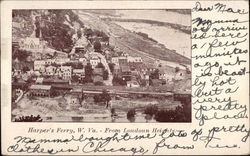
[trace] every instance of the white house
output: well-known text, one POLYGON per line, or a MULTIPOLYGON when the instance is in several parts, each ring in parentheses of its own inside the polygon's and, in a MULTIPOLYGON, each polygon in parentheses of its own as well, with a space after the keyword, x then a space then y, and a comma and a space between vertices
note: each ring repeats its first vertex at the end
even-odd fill
POLYGON ((85 74, 85 70, 83 69, 73 69, 72 75, 76 75, 80 77, 80 78, 84 78, 85 74))
POLYGON ((141 57, 137 57, 127 56, 128 63, 129 62, 142 62, 142 58, 141 57))
POLYGON ((92 67, 93 68, 94 68, 98 65, 97 64, 101 62, 101 61, 98 57, 94 57, 89 60, 92 67))
POLYGON ((111 60, 111 62, 115 64, 115 65, 119 65, 119 57, 112 57, 111 60))
POLYGON ((70 61, 70 59, 68 58, 57 58, 55 61, 56 64, 60 64, 61 65, 66 63, 70 61))
POLYGON ((72 67, 70 66, 61 66, 60 69, 62 73, 62 78, 67 80, 71 79, 72 75, 72 67))
POLYGON ((19 42, 20 49, 21 49, 34 52, 42 52, 47 49, 47 42, 45 41, 41 41, 39 40, 41 39, 37 38, 26 37, 25 39, 21 39, 19 42))

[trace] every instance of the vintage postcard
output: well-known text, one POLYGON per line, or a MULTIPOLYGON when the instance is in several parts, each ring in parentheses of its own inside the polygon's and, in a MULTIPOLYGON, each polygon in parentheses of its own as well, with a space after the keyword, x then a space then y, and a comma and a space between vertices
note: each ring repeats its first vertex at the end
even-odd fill
POLYGON ((1 1, 1 121, 2 125, 1 142, 2 155, 158 155, 239 154, 250 155, 249 102, 249 1, 243 1, 64 1, 47 1, 1 1))

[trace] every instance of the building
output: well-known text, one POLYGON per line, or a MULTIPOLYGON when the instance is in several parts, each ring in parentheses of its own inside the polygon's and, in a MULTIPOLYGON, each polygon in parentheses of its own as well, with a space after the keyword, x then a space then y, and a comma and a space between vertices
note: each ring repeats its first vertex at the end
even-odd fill
POLYGON ((43 84, 43 79, 45 78, 41 77, 38 77, 35 82, 37 84, 43 84))
POLYGON ((82 80, 85 76, 85 70, 83 69, 73 69, 72 76, 74 75, 79 76, 82 80))
POLYGON ((128 53, 124 52, 123 53, 122 51, 121 56, 128 57, 130 55, 128 53))
POLYGON ((56 62, 55 61, 54 59, 45 59, 44 62, 45 60, 45 65, 50 65, 56 62))
POLYGON ((21 49, 34 52, 42 52, 47 49, 47 43, 46 41, 42 41, 38 38, 35 38, 27 37, 25 39, 21 39, 19 42, 20 49, 21 49))
POLYGON ((61 66, 60 69, 62 73, 62 78, 65 80, 70 80, 72 76, 72 67, 70 66, 61 66))
POLYGON ((50 65, 46 67, 45 70, 45 74, 49 76, 51 76, 55 75, 55 74, 57 67, 50 65))
POLYGON ((55 63, 58 64, 60 64, 61 65, 66 63, 70 61, 70 59, 68 58, 57 58, 56 60, 55 58, 55 63))
POLYGON ((43 96, 50 97, 51 93, 51 86, 49 85, 31 85, 29 89, 30 91, 30 95, 33 96, 43 96))
POLYGON ((128 61, 126 57, 119 57, 119 60, 118 61, 120 66, 124 65, 128 65, 128 61))
POLYGON ((127 56, 127 61, 130 62, 138 62, 136 63, 140 62, 144 62, 143 61, 141 57, 137 57, 127 56))
POLYGON ((45 70, 45 61, 43 60, 35 60, 34 63, 34 71, 39 71, 44 72, 45 70))
POLYGON ((92 67, 92 68, 96 68, 94 67, 98 66, 96 65, 102 61, 97 57, 93 57, 89 60, 92 67))
POLYGON ((131 79, 132 75, 132 74, 129 66, 125 65, 121 65, 123 66, 119 66, 121 67, 121 71, 122 79, 126 80, 127 81, 131 81, 132 77, 131 79))
POLYGON ((85 58, 79 58, 79 62, 83 64, 85 67, 87 64, 87 59, 85 58))
POLYGON ((111 62, 115 64, 115 65, 119 65, 119 57, 112 57, 111 60, 111 62))

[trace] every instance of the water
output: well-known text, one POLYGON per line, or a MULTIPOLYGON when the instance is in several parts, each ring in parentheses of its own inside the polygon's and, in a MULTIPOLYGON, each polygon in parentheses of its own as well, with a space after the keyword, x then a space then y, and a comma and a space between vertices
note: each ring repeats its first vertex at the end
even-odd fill
POLYGON ((186 26, 191 26, 191 13, 190 15, 186 15, 174 12, 162 10, 116 10, 116 14, 120 15, 122 17, 120 18, 137 19, 143 19, 159 21, 164 22, 174 23, 186 26))
POLYGON ((174 50, 181 55, 183 55, 187 57, 187 58, 191 58, 191 40, 190 35, 179 31, 175 29, 173 29, 169 27, 152 25, 152 24, 141 23, 129 22, 114 22, 117 24, 128 30, 136 32, 140 32, 148 34, 149 37, 154 39, 155 40, 159 43, 163 44, 166 48, 174 50))

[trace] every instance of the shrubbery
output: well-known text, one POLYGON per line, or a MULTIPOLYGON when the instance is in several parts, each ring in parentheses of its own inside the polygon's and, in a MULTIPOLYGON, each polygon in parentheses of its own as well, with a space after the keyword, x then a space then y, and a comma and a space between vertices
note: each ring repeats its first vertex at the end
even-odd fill
POLYGON ((190 111, 192 110, 184 110, 184 105, 176 107, 176 109, 174 110, 159 110, 157 106, 153 105, 152 105, 145 108, 144 113, 151 116, 154 116, 155 120, 159 122, 190 122, 191 120, 191 115, 190 111))
POLYGON ((127 118, 130 122, 134 122, 135 120, 135 116, 136 112, 134 108, 133 109, 129 109, 127 113, 127 118))
POLYGON ((151 106, 147 106, 144 111, 144 113, 152 116, 158 111, 158 107, 155 105, 149 105, 151 106))
POLYGON ((42 120, 40 116, 41 115, 35 116, 32 115, 28 116, 22 116, 18 118, 14 118, 16 119, 13 121, 18 122, 42 122, 42 120))

